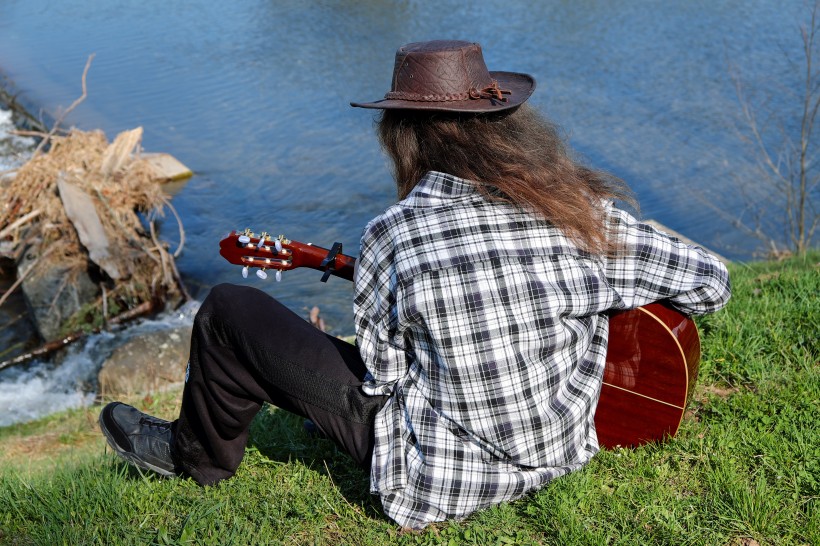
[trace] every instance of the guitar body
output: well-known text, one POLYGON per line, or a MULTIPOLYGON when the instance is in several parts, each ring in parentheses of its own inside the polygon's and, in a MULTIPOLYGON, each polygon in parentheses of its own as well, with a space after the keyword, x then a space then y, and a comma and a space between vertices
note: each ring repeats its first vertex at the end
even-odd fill
POLYGON ((697 329, 693 321, 676 311, 659 303, 654 303, 643 307, 617 314, 611 317, 607 359, 600 399, 595 417, 596 428, 600 445, 604 447, 634 446, 675 436, 681 422, 697 376, 700 354, 700 344, 697 329))
MULTIPOLYGON (((700 355, 700 344, 696 326, 689 318, 662 304, 654 303, 633 310, 617 313, 611 317, 607 359, 600 398, 595 417, 595 422, 599 443, 602 447, 635 446, 652 441, 660 441, 675 435, 681 422, 697 375, 700 355)), ((289 240, 281 236, 275 239, 264 233, 258 235, 246 230, 231 233, 220 241, 220 254, 231 263, 244 266, 244 275, 251 268, 257 268, 266 277, 265 270, 282 271, 303 267, 325 271, 324 281, 330 275, 352 280, 356 259, 342 254, 340 244, 329 249, 289 240)))

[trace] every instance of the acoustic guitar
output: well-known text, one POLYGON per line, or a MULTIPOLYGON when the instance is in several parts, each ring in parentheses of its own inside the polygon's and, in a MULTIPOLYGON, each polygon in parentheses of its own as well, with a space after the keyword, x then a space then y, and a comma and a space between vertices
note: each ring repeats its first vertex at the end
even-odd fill
MULTIPOLYGON (((636 309, 612 314, 609 323, 609 341, 601 394, 595 416, 595 422, 600 445, 604 447, 635 446, 654 441, 661 441, 675 435, 680 425, 697 376, 700 356, 700 343, 697 328, 691 319, 660 303, 653 303, 636 309)), ((341 244, 337 243, 329 249, 286 239, 283 235, 274 238, 264 232, 259 234, 247 230, 232 232, 220 241, 220 254, 230 263, 242 266, 244 278, 254 268, 259 278, 267 278, 270 269, 279 281, 283 271, 304 267, 323 271, 322 282, 333 276, 353 280, 355 258, 341 254, 341 244)))

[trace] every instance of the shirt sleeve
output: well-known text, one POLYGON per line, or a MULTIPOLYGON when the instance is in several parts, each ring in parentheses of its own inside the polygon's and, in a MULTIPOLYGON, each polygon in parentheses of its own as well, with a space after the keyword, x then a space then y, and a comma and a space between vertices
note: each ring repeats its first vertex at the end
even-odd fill
POLYGON ((377 218, 368 225, 362 238, 360 252, 355 273, 354 318, 357 345, 368 371, 363 388, 365 393, 371 395, 388 395, 392 393, 394 385, 407 372, 407 362, 399 325, 397 306, 397 279, 391 238, 386 225, 377 218))
POLYGON ((612 208, 610 218, 611 226, 620 243, 620 254, 606 261, 606 274, 609 284, 619 295, 622 308, 630 309, 663 299, 685 314, 702 314, 714 312, 721 308, 728 302, 731 292, 728 272, 724 264, 700 247, 688 245, 646 224, 640 222, 626 212, 612 208))

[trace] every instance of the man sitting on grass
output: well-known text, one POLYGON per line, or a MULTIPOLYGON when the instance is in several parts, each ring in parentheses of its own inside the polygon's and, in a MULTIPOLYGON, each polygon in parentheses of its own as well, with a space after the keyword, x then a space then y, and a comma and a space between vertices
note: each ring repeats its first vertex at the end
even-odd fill
POLYGON ((100 415, 100 426, 113 449, 128 461, 166 476, 184 475, 206 486, 232 476, 242 460, 251 422, 264 401, 305 417, 371 474, 371 492, 380 495, 386 514, 402 526, 417 528, 516 498, 582 466, 599 450, 594 423, 607 351, 608 313, 663 300, 685 313, 709 313, 721 308, 731 295, 727 270, 716 258, 653 229, 613 206, 613 201, 627 199, 628 191, 618 179, 576 163, 553 126, 525 103, 536 84, 526 73, 488 72, 478 43, 438 41, 403 45, 396 54, 391 90, 380 100, 352 105, 381 110, 377 133, 393 163, 400 201, 370 222, 364 230, 355 278, 355 347, 323 333, 261 291, 223 284, 212 289, 196 317, 180 417, 170 423, 114 401, 100 415))

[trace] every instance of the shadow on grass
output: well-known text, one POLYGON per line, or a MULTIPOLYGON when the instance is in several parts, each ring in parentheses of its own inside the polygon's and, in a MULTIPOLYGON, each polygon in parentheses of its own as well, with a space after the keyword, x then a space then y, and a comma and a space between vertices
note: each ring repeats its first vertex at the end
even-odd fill
MULTIPOLYGON (((293 474, 299 474, 300 466, 320 476, 327 476, 343 498, 346 503, 354 507, 363 515, 377 520, 388 521, 383 511, 378 497, 369 493, 369 473, 361 468, 329 439, 311 436, 304 428, 304 419, 287 411, 265 404, 252 422, 243 465, 266 464, 291 465, 293 474)), ((109 460, 112 469, 126 479, 140 481, 147 479, 164 480, 153 472, 142 470, 118 457, 113 457, 109 460)), ((221 483, 226 484, 236 479, 242 480, 242 467, 236 477, 221 483)), ((113 454, 111 448, 106 446, 106 454, 113 454)), ((311 496, 311 491, 304 491, 304 495, 311 496)))
POLYGON ((256 450, 265 458, 278 463, 299 463, 318 474, 328 476, 348 503, 359 506, 366 515, 379 519, 386 519, 378 498, 370 493, 369 472, 361 468, 331 440, 310 435, 304 428, 304 418, 266 404, 255 418, 251 426, 247 450, 256 450))

